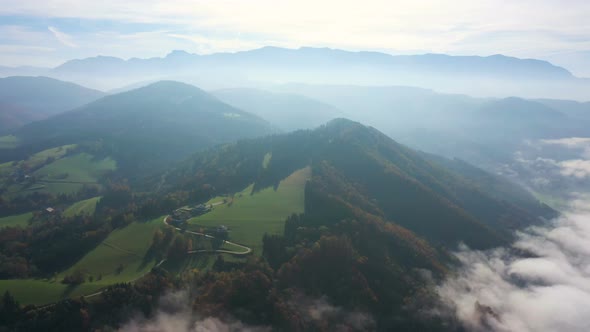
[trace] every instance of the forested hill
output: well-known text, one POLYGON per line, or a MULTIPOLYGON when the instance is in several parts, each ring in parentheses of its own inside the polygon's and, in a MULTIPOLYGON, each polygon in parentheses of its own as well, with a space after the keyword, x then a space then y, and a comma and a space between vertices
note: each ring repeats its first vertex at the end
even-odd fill
POLYGON ((172 81, 162 81, 138 89, 105 97, 87 105, 23 127, 15 133, 21 150, 32 152, 55 146, 85 142, 97 143, 104 154, 114 156, 121 167, 132 169, 136 166, 159 164, 166 164, 183 158, 205 147, 242 138, 264 135, 271 133, 270 125, 258 117, 230 106, 194 86, 172 81))
MULTIPOLYGON (((147 315, 157 315, 157 299, 167 292, 181 290, 188 293, 186 308, 200 317, 232 317, 244 323, 287 331, 373 330, 442 331, 455 329, 438 318, 424 317, 422 312, 436 307, 438 299, 433 285, 447 276, 455 261, 450 252, 462 243, 477 249, 486 249, 508 243, 513 229, 539 222, 541 217, 551 217, 554 211, 538 203, 523 190, 462 162, 423 154, 401 145, 374 129, 345 119, 336 119, 316 129, 243 140, 208 149, 151 178, 132 184, 110 185, 96 204, 94 216, 63 218, 57 215, 48 223, 33 222, 24 230, 6 228, 0 235, 7 239, 0 248, 10 264, 2 265, 10 277, 44 276, 65 268, 72 272, 93 256, 108 265, 109 260, 93 249, 111 248, 111 241, 117 240, 119 247, 129 240, 145 250, 136 263, 153 262, 154 268, 143 277, 128 284, 112 284, 91 301, 70 299, 42 309, 31 307, 16 310, 7 326, 24 326, 23 330, 63 330, 59 322, 66 321, 77 330, 120 328, 133 312, 141 310, 147 315), (309 320, 308 303, 315 303, 319 298, 342 311, 343 319, 331 317, 328 321, 309 320), (165 217, 177 208, 209 203, 210 211, 183 221, 165 217), (201 233, 218 234, 221 228, 230 242, 251 250, 237 256, 213 245, 229 245, 214 239, 210 245, 201 233), (359 315, 366 317, 361 323, 349 319, 359 315), (168 259, 160 267, 154 265, 162 258, 168 259), (30 269, 23 272, 14 268, 24 265, 30 269)), ((94 275, 108 274, 126 261, 114 259, 109 267, 99 271, 101 263, 91 266, 94 275)), ((93 281, 84 282, 84 271, 79 271, 76 281, 92 287, 93 281)), ((8 308, 18 307, 7 293, 4 306, 8 308)), ((68 272, 66 282, 77 275, 68 272)), ((121 280, 116 272, 111 280, 121 280)))
POLYGON ((291 216, 286 220, 282 234, 264 234, 262 254, 270 269, 250 266, 204 281, 198 288, 199 295, 194 302, 200 313, 209 314, 222 310, 254 324, 270 324, 290 330, 309 330, 317 327, 288 309, 294 298, 303 294, 314 297, 324 296, 337 306, 369 313, 375 319, 377 330, 407 330, 436 331, 453 329, 419 315, 426 308, 432 308, 436 300, 424 271, 435 280, 446 275, 453 261, 449 252, 461 243, 477 249, 486 249, 508 243, 512 229, 540 222, 541 217, 552 217, 555 212, 537 201, 522 189, 460 161, 443 159, 418 152, 401 145, 374 129, 345 119, 336 119, 317 129, 246 140, 216 148, 198 154, 161 176, 155 177, 150 188, 159 187, 158 195, 162 197, 187 197, 187 201, 203 200, 202 193, 219 195, 235 193, 250 187, 254 198, 271 186, 281 190, 281 181, 298 169, 311 167, 311 176, 305 186, 304 213, 291 216), (239 305, 246 298, 261 299, 256 308, 239 305), (217 295, 214 290, 223 289, 226 285, 237 285, 226 292, 217 295), (244 284, 264 286, 245 289, 240 278, 247 278, 244 284))
POLYGON ((344 219, 370 215, 406 228, 436 245, 453 246, 462 241, 475 248, 487 248, 504 242, 510 230, 536 222, 539 216, 549 217, 555 212, 538 202, 525 191, 514 185, 471 167, 467 168, 463 162, 429 157, 401 145, 374 129, 345 119, 336 119, 314 131, 299 131, 289 134, 243 141, 199 154, 167 174, 166 185, 171 190, 198 188, 199 183, 215 185, 217 192, 233 192, 254 182, 254 191, 276 184, 295 170, 311 164, 313 176, 306 189, 306 214, 322 223, 336 223, 344 219), (260 161, 271 155, 270 162, 266 166, 260 161))

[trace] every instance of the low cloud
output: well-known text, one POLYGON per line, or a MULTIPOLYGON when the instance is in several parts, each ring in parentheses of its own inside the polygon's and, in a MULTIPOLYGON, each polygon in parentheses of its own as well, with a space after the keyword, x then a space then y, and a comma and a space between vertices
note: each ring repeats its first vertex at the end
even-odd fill
POLYGON ((542 143, 546 145, 551 145, 560 146, 569 149, 576 150, 581 152, 584 158, 590 158, 590 138, 586 137, 569 137, 571 138, 553 139, 541 140, 541 144, 542 143))
MULTIPOLYGON (((236 331, 245 332, 267 332, 273 329, 268 326, 255 326, 244 323, 227 315, 220 317, 203 317, 191 311, 190 299, 187 291, 178 291, 167 294, 160 299, 157 313, 153 317, 147 318, 140 316, 136 317, 125 324, 118 332, 232 332, 236 331)), ((346 310, 344 308, 332 305, 326 297, 311 298, 299 293, 294 293, 286 305, 290 314, 301 319, 303 328, 310 329, 322 328, 337 331, 367 331, 375 329, 375 322, 371 315, 363 312, 346 310)))
POLYGON ((450 309, 452 315, 469 331, 513 331, 517 332, 540 331, 590 331, 590 237, 590 193, 586 184, 590 176, 590 161, 586 156, 590 143, 590 138, 568 138, 557 140, 544 140, 531 151, 518 153, 512 165, 506 166, 510 170, 515 170, 519 176, 526 175, 529 184, 538 188, 544 187, 567 202, 561 216, 547 225, 532 227, 516 234, 516 241, 508 248, 499 248, 488 251, 475 251, 463 246, 455 255, 463 265, 454 275, 436 288, 444 304, 439 311, 441 315, 450 309), (543 151, 542 146, 552 145, 562 150, 543 151), (554 157, 548 158, 540 155, 547 153, 554 157), (567 156, 566 161, 558 158, 563 155, 567 156), (582 188, 584 192, 574 192, 582 188))
POLYGON ((563 196, 572 191, 581 191, 590 184, 590 138, 582 137, 571 137, 559 139, 531 141, 524 145, 522 150, 515 153, 512 161, 497 168, 497 173, 508 177, 526 187, 538 192, 551 193, 554 197, 563 196))
POLYGON ((477 331, 590 331, 590 247, 590 196, 578 194, 572 201, 571 210, 547 227, 534 227, 517 234, 517 240, 511 248, 501 248, 485 252, 470 250, 464 246, 455 256, 461 261, 463 268, 437 288, 446 307, 452 310, 457 318, 467 329, 477 331))
POLYGON ((313 298, 308 297, 301 294, 296 294, 288 303, 289 311, 302 318, 306 326, 311 327, 319 326, 328 327, 334 331, 370 331, 375 329, 376 324, 372 316, 366 312, 345 310, 344 308, 332 305, 329 301, 327 297, 313 298))
POLYGON ((561 174, 565 176, 571 176, 582 179, 585 178, 590 178, 590 160, 577 159, 573 160, 567 160, 559 163, 561 174))
POLYGON ((580 147, 584 148, 590 146, 590 138, 584 137, 568 137, 570 138, 554 139, 545 139, 541 140, 542 143, 547 144, 560 145, 565 147, 574 148, 580 148, 580 147))
POLYGON ((191 307, 188 292, 184 291, 180 291, 167 294, 160 300, 158 312, 152 318, 138 317, 125 324, 118 332, 231 332, 235 331, 246 332, 267 332, 271 330, 269 327, 257 326, 252 326, 231 318, 203 317, 196 315, 190 311, 191 307))

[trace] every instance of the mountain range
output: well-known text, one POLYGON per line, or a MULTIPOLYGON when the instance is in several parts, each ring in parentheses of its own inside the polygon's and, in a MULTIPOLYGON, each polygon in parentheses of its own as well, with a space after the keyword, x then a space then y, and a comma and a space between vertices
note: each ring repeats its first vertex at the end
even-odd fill
MULTIPOLYGON (((484 56, 453 56, 441 54, 406 55, 393 55, 376 52, 356 52, 325 48, 309 48, 289 49, 274 47, 266 47, 258 49, 231 53, 217 53, 205 55, 191 54, 184 51, 173 51, 164 57, 147 59, 133 58, 126 60, 114 57, 104 56, 71 60, 54 68, 39 70, 40 74, 71 81, 105 90, 109 90, 140 81, 151 81, 165 79, 185 81, 209 90, 214 89, 244 87, 265 88, 270 84, 291 82, 321 84, 402 85, 432 88, 442 92, 463 93, 480 96, 503 96, 518 95, 524 97, 565 97, 573 99, 587 99, 588 80, 575 77, 567 70, 545 61, 530 59, 522 59, 500 55, 484 56)), ((15 69, 0 70, 0 75, 14 75, 15 69)), ((30 69, 23 69, 24 73, 30 74, 30 69)))

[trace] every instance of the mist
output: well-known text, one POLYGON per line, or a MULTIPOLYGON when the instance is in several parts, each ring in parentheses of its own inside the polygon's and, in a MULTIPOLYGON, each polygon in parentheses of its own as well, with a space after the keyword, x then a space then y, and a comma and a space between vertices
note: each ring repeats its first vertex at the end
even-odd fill
POLYGON ((584 101, 590 99, 588 93, 589 79, 578 78, 566 69, 541 60, 521 59, 503 55, 483 56, 455 56, 437 54, 394 55, 376 52, 359 52, 326 48, 303 47, 296 49, 273 47, 263 47, 234 53, 215 53, 206 55, 192 54, 178 49, 161 58, 134 58, 126 60, 108 56, 100 56, 83 59, 72 59, 56 67, 32 69, 28 68, 0 68, 0 76, 5 76, 22 74, 47 76, 76 83, 104 91, 119 89, 142 81, 175 80, 195 85, 207 90, 242 87, 257 88, 268 88, 278 84, 296 83, 315 84, 345 84, 365 86, 406 86, 433 89, 442 93, 465 94, 478 97, 507 97, 516 95, 528 98, 556 98, 580 100, 584 101))
POLYGON ((544 140, 535 144, 536 159, 526 159, 519 153, 515 163, 523 165, 532 181, 546 180, 542 185, 549 186, 551 181, 571 189, 559 199, 565 201, 561 215, 546 225, 534 226, 518 232, 514 242, 509 248, 499 248, 487 251, 475 251, 463 246, 455 254, 462 267, 436 289, 444 304, 440 312, 449 310, 468 330, 481 331, 582 331, 590 329, 588 318, 590 314, 590 194, 587 190, 573 191, 581 188, 580 181, 586 178, 587 151, 589 142, 587 138, 569 138, 560 140, 544 140), (578 155, 577 159, 557 160, 555 155, 539 155, 548 146, 573 151, 578 155))
MULTIPOLYGON (((218 317, 204 316, 191 311, 191 293, 185 289, 166 293, 160 300, 155 314, 151 317, 147 318, 139 314, 127 322, 120 328, 118 332, 230 332, 234 331, 247 332, 266 332, 274 330, 269 326, 263 326, 247 324, 227 314, 218 311, 218 317)), ((303 326, 315 329, 343 331, 366 331, 375 329, 375 322, 370 314, 358 311, 350 311, 330 303, 329 299, 324 296, 317 298, 309 297, 297 292, 286 304, 290 314, 301 318, 303 326)))

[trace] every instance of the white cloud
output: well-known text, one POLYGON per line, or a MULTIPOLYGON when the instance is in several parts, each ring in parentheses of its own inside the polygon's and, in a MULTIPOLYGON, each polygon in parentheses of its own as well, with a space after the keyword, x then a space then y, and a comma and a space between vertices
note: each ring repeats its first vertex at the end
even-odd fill
POLYGON ((584 137, 568 137, 570 138, 554 139, 544 139, 540 141, 545 144, 560 145, 569 148, 583 148, 590 147, 590 138, 584 137))
MULTIPOLYGON (((590 331, 590 243, 590 192, 586 192, 574 192, 570 194, 568 205, 565 213, 547 225, 532 227, 517 234, 517 239, 511 248, 500 248, 484 252, 470 250, 464 246, 456 255, 462 264, 458 272, 438 287, 438 292, 445 304, 445 308, 450 308, 454 315, 468 330, 479 331, 543 332, 554 331, 590 331)), ((533 157, 525 158, 523 153, 516 154, 515 163, 528 173, 558 184, 557 188, 584 188, 584 180, 590 177, 590 159, 576 159, 562 161, 540 157, 541 149, 533 149, 533 157)), ((555 146, 584 154, 584 150, 590 143, 590 139, 574 137, 556 140, 541 140, 542 144, 555 146)), ((543 147, 531 143, 531 148, 543 147)))
POLYGON ((61 31, 57 28, 49 25, 48 29, 55 37, 60 43, 66 46, 73 48, 77 48, 78 46, 75 42, 74 43, 71 36, 61 31))
MULTIPOLYGON (((487 252, 472 251, 464 247, 457 255, 464 268, 438 288, 439 293, 446 304, 453 310, 457 317, 468 329, 476 331, 512 331, 517 332, 540 331, 586 331, 590 329, 590 322, 587 318, 590 314, 590 213, 588 209, 580 211, 574 210, 555 221, 554 227, 532 229, 519 235, 519 240, 512 246, 530 253, 531 257, 517 256, 508 249, 498 249, 487 252)), ((584 202, 585 207, 590 207, 590 200, 584 202)))
MULTIPOLYGON (((132 319, 120 328, 118 332, 258 332, 267 332, 272 331, 272 327, 248 325, 225 314, 220 312, 225 318, 211 317, 203 318, 191 311, 191 302, 187 291, 176 291, 163 295, 159 302, 159 309, 154 316, 148 319, 142 316, 132 319)), ((366 313, 358 311, 351 311, 331 305, 326 297, 316 298, 310 298, 299 293, 295 293, 290 300, 284 303, 295 317, 301 317, 303 323, 311 329, 318 326, 325 328, 329 327, 336 331, 369 331, 375 329, 375 322, 371 316, 366 313)))
POLYGON ((248 325, 233 319, 222 319, 214 317, 201 318, 191 313, 191 305, 189 299, 188 292, 184 291, 178 291, 166 294, 160 299, 159 306, 160 310, 151 318, 138 317, 129 321, 120 328, 118 332, 232 332, 236 331, 247 332, 270 332, 270 327, 254 326, 248 325))
POLYGON ((560 162, 559 164, 561 168, 561 174, 565 176, 571 176, 582 179, 585 178, 590 178, 590 160, 577 159, 573 160, 568 160, 560 162))

